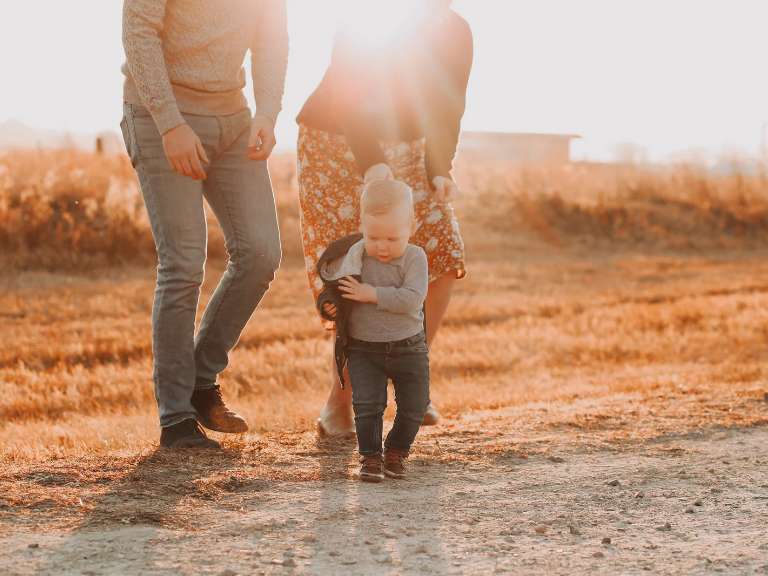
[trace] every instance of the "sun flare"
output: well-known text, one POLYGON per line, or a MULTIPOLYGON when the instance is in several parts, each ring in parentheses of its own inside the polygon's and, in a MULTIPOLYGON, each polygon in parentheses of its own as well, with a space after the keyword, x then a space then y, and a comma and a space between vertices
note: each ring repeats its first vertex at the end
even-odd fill
POLYGON ((399 39, 407 35, 428 13, 428 2, 409 0, 388 0, 384 3, 380 0, 345 0, 341 5, 341 14, 340 21, 341 29, 347 33, 348 37, 362 48, 381 48, 397 43, 399 39))

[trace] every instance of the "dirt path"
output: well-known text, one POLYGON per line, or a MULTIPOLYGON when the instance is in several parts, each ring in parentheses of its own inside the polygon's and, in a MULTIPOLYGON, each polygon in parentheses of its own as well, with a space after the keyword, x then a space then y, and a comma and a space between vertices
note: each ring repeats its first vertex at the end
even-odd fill
MULTIPOLYGON (((113 484, 89 506, 77 501, 55 514, 59 523, 41 523, 46 502, 37 502, 38 516, 12 515, 8 505, 0 505, 0 574, 33 574, 337 574, 640 573, 768 573, 768 427, 717 429, 612 446, 578 446, 573 440, 551 435, 525 447, 503 447, 510 437, 491 432, 514 416, 509 410, 476 415, 456 428, 451 424, 424 434, 421 451, 413 458, 410 479, 364 486, 353 479, 354 462, 353 445, 307 450, 302 437, 271 463, 273 470, 284 466, 288 480, 266 480, 243 473, 242 462, 252 456, 238 452, 238 461, 225 461, 214 478, 187 470, 197 491, 192 502, 179 486, 177 462, 160 475, 157 460, 143 471, 141 461, 121 483, 113 484), (305 479, 289 479, 310 460, 318 473, 305 479), (145 489, 149 470, 160 487, 157 496, 145 489), (67 519, 77 519, 73 527, 65 528, 67 519), (162 499, 166 508, 153 506, 162 499), (77 505, 89 509, 83 516, 77 505)), ((67 482, 53 473, 31 472, 52 493, 67 482)))

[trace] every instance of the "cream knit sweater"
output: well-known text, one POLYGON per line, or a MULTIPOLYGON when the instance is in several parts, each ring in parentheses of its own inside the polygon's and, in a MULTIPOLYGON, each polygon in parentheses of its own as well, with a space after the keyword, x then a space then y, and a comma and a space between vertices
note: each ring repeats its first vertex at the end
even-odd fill
POLYGON ((247 51, 251 51, 256 114, 263 115, 275 120, 281 108, 288 53, 288 41, 285 0, 124 0, 123 15, 123 39, 126 61, 122 68, 124 75, 124 102, 145 106, 152 115, 161 134, 185 122, 180 112, 202 115, 224 115, 236 113, 248 106, 242 90, 245 85, 244 59, 247 51))

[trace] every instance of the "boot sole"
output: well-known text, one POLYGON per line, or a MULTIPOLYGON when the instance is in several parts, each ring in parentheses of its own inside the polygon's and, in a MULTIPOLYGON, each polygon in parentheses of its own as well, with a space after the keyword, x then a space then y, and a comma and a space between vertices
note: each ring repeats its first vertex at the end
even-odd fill
POLYGON ((161 449, 166 450, 222 450, 221 445, 217 443, 197 443, 195 444, 184 444, 162 445, 160 447, 161 449))
POLYGON ((384 469, 384 473, 387 477, 395 479, 403 479, 406 477, 406 473, 398 473, 390 471, 391 470, 384 469))
POLYGON ((249 430, 247 423, 243 422, 244 423, 231 426, 216 426, 211 422, 205 419, 198 417, 198 422, 205 428, 214 431, 222 433, 235 434, 244 433, 249 430))
POLYGON ((359 476, 361 481, 365 482, 376 483, 381 483, 384 479, 384 475, 380 475, 360 474, 359 476))

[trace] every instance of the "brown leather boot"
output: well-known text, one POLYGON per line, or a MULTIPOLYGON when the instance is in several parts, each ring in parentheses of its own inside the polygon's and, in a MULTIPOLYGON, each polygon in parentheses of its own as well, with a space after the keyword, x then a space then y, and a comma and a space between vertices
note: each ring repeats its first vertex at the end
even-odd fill
POLYGON ((248 424, 241 416, 229 409, 224 403, 219 386, 202 390, 195 390, 190 401, 198 414, 198 421, 205 427, 211 430, 226 433, 242 433, 248 431, 248 424))
POLYGON ((365 455, 360 457, 361 467, 359 474, 360 480, 366 482, 373 482, 378 483, 384 481, 384 475, 382 471, 382 459, 381 454, 377 454, 373 455, 365 455))
POLYGON ((405 460, 408 456, 408 452, 392 448, 386 448, 384 454, 384 474, 389 477, 399 479, 403 479, 406 475, 405 460))
POLYGON ((221 449, 220 444, 207 436, 196 420, 192 419, 186 419, 179 423, 161 429, 160 448, 175 449, 189 448, 206 449, 221 449))

